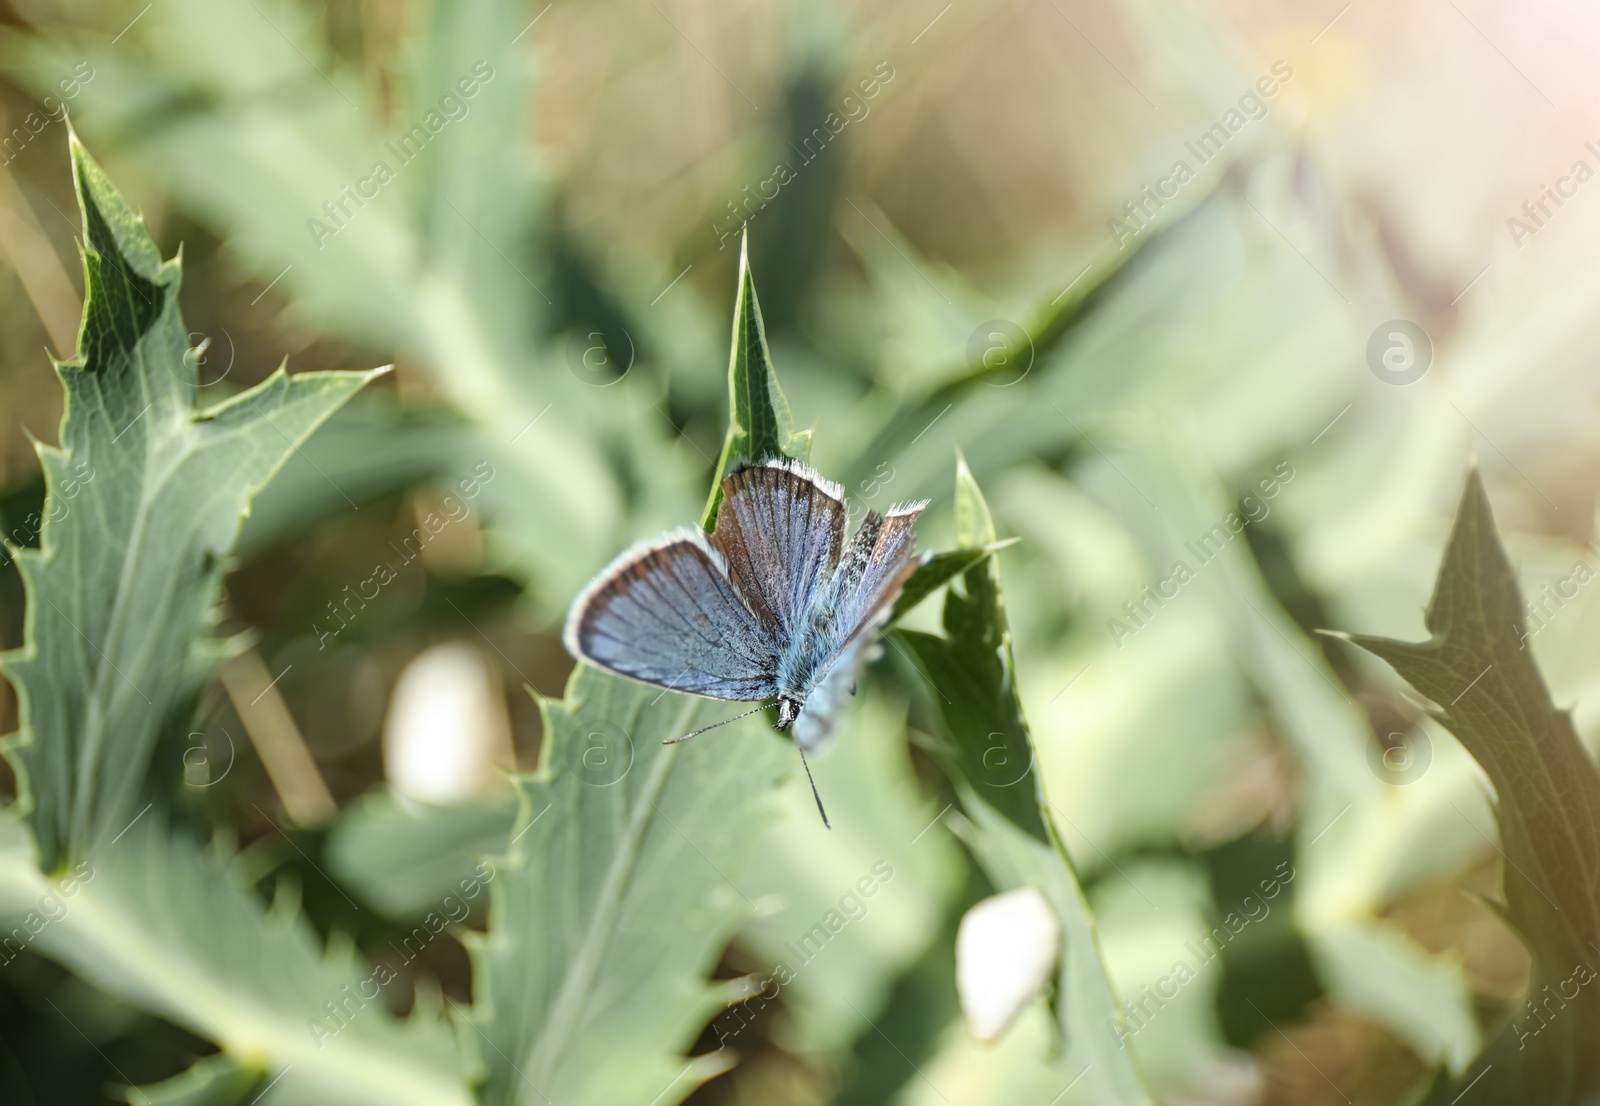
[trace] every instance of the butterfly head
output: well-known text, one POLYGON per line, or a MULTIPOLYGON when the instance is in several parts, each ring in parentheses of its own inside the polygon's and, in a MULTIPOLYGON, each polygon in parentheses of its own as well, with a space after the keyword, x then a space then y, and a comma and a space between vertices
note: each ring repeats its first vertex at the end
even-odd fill
POLYGON ((789 729, 797 719, 803 707, 803 701, 787 695, 780 694, 777 700, 777 715, 776 728, 781 731, 789 729))

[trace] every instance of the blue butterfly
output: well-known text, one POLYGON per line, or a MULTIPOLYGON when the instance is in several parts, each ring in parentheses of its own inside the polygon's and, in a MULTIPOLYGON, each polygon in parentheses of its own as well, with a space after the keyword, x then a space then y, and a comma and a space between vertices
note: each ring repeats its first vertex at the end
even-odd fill
POLYGON ((563 640, 572 656, 620 676, 655 686, 715 699, 750 702, 777 702, 777 729, 790 731, 802 758, 825 747, 844 697, 853 693, 861 668, 882 653, 877 639, 907 579, 927 558, 915 555, 914 524, 928 500, 893 506, 885 515, 870 510, 848 542, 843 489, 800 462, 781 458, 743 467, 726 477, 714 533, 684 528, 627 550, 598 575, 573 601, 563 640))

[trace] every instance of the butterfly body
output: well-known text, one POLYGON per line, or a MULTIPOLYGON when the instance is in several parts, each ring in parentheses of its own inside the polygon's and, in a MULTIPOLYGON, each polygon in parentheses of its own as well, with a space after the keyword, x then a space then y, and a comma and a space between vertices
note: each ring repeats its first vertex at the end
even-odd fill
POLYGON ((789 641, 778 657, 776 673, 779 699, 792 698, 802 703, 828 671, 836 657, 840 655, 844 643, 840 640, 840 604, 835 596, 823 593, 815 599, 805 613, 805 624, 802 631, 789 641))
POLYGON ((880 653, 877 638, 906 579, 922 561, 915 556, 913 525, 925 502, 898 506, 883 515, 871 511, 847 542, 842 490, 797 461, 775 460, 745 467, 726 477, 716 528, 709 536, 696 529, 678 531, 625 552, 597 576, 574 603, 563 637, 570 652, 584 661, 639 682, 712 698, 751 702, 776 699, 778 729, 790 731, 802 752, 818 749, 826 742, 843 699, 852 693, 861 667, 880 653))

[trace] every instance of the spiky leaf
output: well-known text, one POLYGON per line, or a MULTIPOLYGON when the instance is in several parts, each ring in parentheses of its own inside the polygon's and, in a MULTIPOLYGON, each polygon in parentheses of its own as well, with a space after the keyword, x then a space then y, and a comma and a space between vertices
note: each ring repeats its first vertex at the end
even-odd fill
MULTIPOLYGON (((961 578, 965 589, 948 592, 943 613, 944 638, 920 632, 899 631, 928 677, 952 740, 945 750, 960 781, 988 806, 1042 844, 1048 840, 1042 815, 1032 745, 1014 685, 1010 640, 999 588, 998 562, 985 555, 976 559, 961 578)), ((955 501, 958 545, 974 555, 995 544, 995 531, 983 498, 963 459, 958 466, 955 501)))
MULTIPOLYGON (((1068 1046, 1062 1066, 1064 1102, 1148 1106, 1152 1101, 1132 1053, 1127 1050, 1115 993, 1100 955, 1094 923, 1071 860, 1057 832, 1036 764, 1034 748, 1015 685, 1015 666, 1000 590, 998 559, 989 554, 975 562, 946 594, 943 636, 899 630, 927 676, 949 740, 937 750, 961 803, 967 821, 958 830, 996 888, 1035 887, 1063 922, 1063 950, 1055 978, 1055 1017, 1068 1046)), ((955 499, 959 545, 976 551, 993 545, 997 534, 987 504, 964 459, 958 463, 955 499)))
POLYGON ((675 1103, 731 1062, 731 1054, 690 1062, 684 1054, 723 1001, 706 979, 723 947, 752 908, 737 880, 772 806, 771 789, 791 763, 782 744, 765 735, 719 731, 717 738, 664 747, 661 740, 687 733, 696 712, 696 700, 644 687, 580 666, 563 701, 543 704, 546 740, 540 773, 524 782, 527 801, 511 859, 499 862, 488 936, 475 946, 475 977, 484 982, 475 1018, 489 1075, 481 1099, 488 1105, 675 1103))
POLYGON ((49 497, 40 549, 18 555, 28 598, 24 649, 6 656, 6 671, 18 689, 23 729, 13 754, 28 777, 33 843, 8 814, 0 823, 0 907, 33 936, 31 946, 101 987, 217 1043, 227 1055, 194 1074, 200 1089, 239 1088, 257 1077, 272 1080, 280 1097, 358 1103, 466 1103, 467 1093, 455 1042, 440 1020, 420 1014, 401 1024, 387 1014, 346 943, 326 952, 286 895, 270 914, 227 856, 171 829, 165 806, 171 784, 145 779, 153 751, 204 676, 221 571, 252 496, 315 428, 373 374, 356 372, 287 378, 281 371, 259 386, 209 410, 195 409, 194 372, 177 303, 179 266, 161 261, 154 242, 75 139, 72 163, 85 225, 86 304, 77 358, 56 367, 67 393, 60 448, 41 448, 49 497), (58 905, 48 926, 29 919, 46 902, 58 905))
POLYGON ((787 399, 782 392, 773 366, 748 259, 748 238, 741 241, 739 284, 734 313, 729 375, 730 420, 725 442, 718 461, 701 527, 712 530, 721 500, 721 483, 724 476, 741 462, 788 456, 803 460, 809 456, 810 431, 795 432, 787 399))
POLYGON ((1358 635, 1350 640, 1383 659, 1435 705, 1432 714, 1457 736, 1495 786, 1507 916, 1524 939, 1535 962, 1528 1007, 1517 1013, 1474 1065, 1453 1085, 1441 1080, 1430 1101, 1449 1102, 1472 1084, 1472 1102, 1561 1103, 1589 1102, 1600 1089, 1600 1063, 1592 1044, 1600 1030, 1600 987, 1595 986, 1600 959, 1600 777, 1575 734, 1569 713, 1554 706, 1526 643, 1522 603, 1510 562, 1499 539, 1482 481, 1475 470, 1468 479, 1425 619, 1431 638, 1419 644, 1358 635))
MULTIPOLYGON (((104 989, 217 1043, 236 1067, 259 1074, 289 1101, 333 1101, 365 1106, 466 1106, 469 1100, 455 1039, 436 1011, 417 1009, 405 1022, 394 1019, 383 1005, 405 963, 397 953, 386 957, 385 971, 359 961, 345 941, 326 952, 298 910, 298 895, 286 893, 270 913, 264 909, 230 857, 168 828, 164 816, 152 809, 119 838, 70 870, 64 880, 46 880, 34 869, 36 902, 51 893, 62 905, 59 918, 39 930, 33 947, 104 989)), ((439 930, 420 929, 425 943, 449 939, 439 930)))
MULTIPOLYGON (((684 1054, 723 1000, 705 980, 718 955, 753 908, 737 881, 763 826, 773 813, 772 787, 791 762, 780 741, 725 731, 682 745, 661 745, 688 732, 699 700, 625 681, 580 664, 561 702, 541 704, 545 735, 538 774, 521 781, 526 802, 495 888, 488 935, 474 945, 475 978, 484 982, 473 1015, 489 1071, 480 1095, 485 1105, 675 1103, 732 1063, 731 1050, 688 1060, 684 1054)), ((747 261, 742 253, 730 372, 730 424, 703 525, 713 526, 723 472, 739 460, 784 454, 797 439, 766 346, 747 261)))
POLYGON ((66 393, 59 448, 39 446, 50 504, 39 550, 16 554, 27 597, 25 647, 0 659, 18 694, 22 726, 10 753, 28 781, 42 863, 51 871, 122 831, 141 808, 146 772, 155 744, 207 670, 198 643, 210 628, 224 564, 252 497, 317 426, 374 374, 327 373, 288 377, 281 369, 262 384, 208 409, 197 407, 195 371, 178 305, 180 262, 161 260, 153 239, 75 138, 72 143, 74 177, 84 222, 85 304, 77 357, 55 366, 66 393))
POLYGON ((999 551, 1015 543, 1017 538, 1001 542, 994 542, 974 548, 959 548, 938 553, 919 566, 907 582, 894 606, 888 625, 894 625, 935 591, 980 564, 999 551))

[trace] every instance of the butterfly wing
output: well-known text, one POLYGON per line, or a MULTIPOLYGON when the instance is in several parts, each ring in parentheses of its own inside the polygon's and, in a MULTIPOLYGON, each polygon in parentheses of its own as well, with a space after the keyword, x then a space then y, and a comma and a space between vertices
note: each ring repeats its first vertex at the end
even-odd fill
POLYGON ((800 631, 809 603, 827 584, 838 564, 845 532, 846 512, 841 488, 800 463, 782 458, 743 468, 729 475, 723 482, 723 499, 709 543, 725 557, 732 582, 762 625, 771 633, 780 649, 800 631))
POLYGON ((834 587, 839 607, 839 619, 846 641, 862 634, 870 620, 877 618, 877 629, 881 627, 907 579, 926 558, 916 558, 914 524, 929 502, 922 500, 893 507, 885 516, 869 511, 846 549, 835 576, 834 587))
POLYGON ((847 695, 852 694, 862 669, 883 652, 877 640, 906 581, 927 558, 914 555, 914 523, 928 502, 921 501, 892 508, 885 517, 869 512, 848 546, 830 584, 838 612, 837 623, 843 630, 834 660, 809 694, 793 726, 794 741, 807 753, 822 749, 831 737, 839 708, 847 695))
POLYGON ((757 701, 775 696, 776 655, 772 641, 730 583, 725 561, 698 530, 682 530, 623 552, 573 602, 562 638, 570 654, 612 673, 664 688, 723 700, 757 701))

